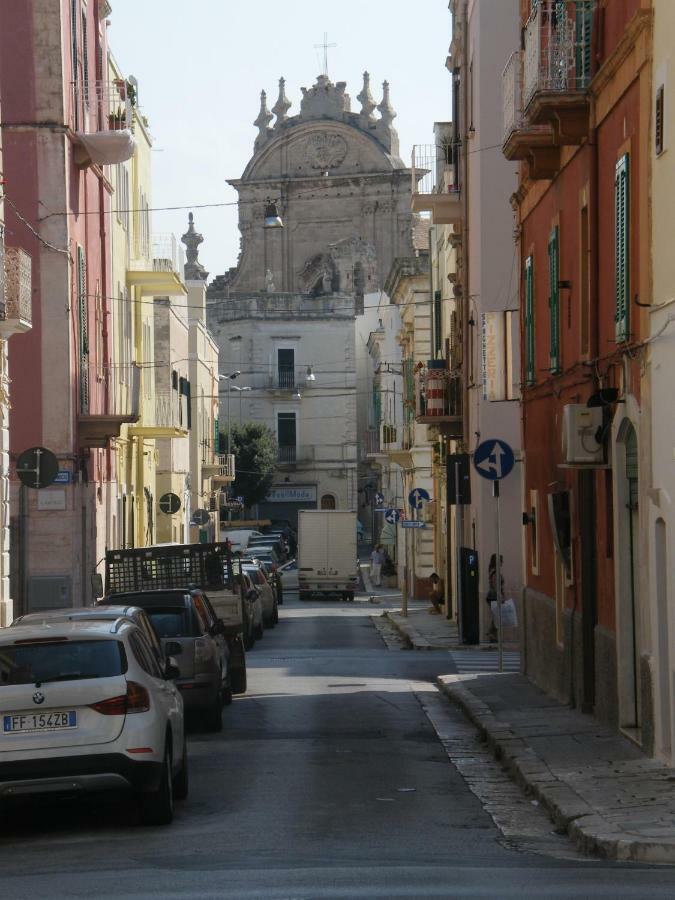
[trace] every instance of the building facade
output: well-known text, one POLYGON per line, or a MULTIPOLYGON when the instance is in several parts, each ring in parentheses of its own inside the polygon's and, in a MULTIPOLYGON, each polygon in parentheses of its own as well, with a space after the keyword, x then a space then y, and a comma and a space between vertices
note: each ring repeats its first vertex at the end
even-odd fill
POLYGON ((304 89, 299 115, 289 117, 290 103, 281 80, 278 99, 270 112, 263 92, 254 154, 240 179, 231 182, 238 192, 241 253, 237 267, 212 281, 207 292, 208 323, 220 346, 222 385, 221 428, 241 410, 243 419, 268 423, 279 445, 279 476, 259 515, 294 520, 300 507, 358 508, 355 319, 364 309, 364 297, 381 289, 394 258, 411 253, 413 216, 410 207, 410 171, 400 159, 388 84, 384 85, 382 103, 374 103, 367 72, 358 99, 361 111, 353 112, 345 84, 320 75, 312 89, 304 89), (242 372, 236 383, 227 377, 237 371, 242 372), (234 388, 252 388, 244 393, 234 388))
POLYGON ((521 6, 522 50, 516 49, 504 71, 504 153, 509 160, 520 162, 520 180, 512 201, 517 213, 517 244, 521 301, 525 535, 524 657, 526 673, 545 689, 625 730, 648 751, 654 748, 652 642, 647 604, 640 588, 647 578, 645 545, 650 439, 641 373, 642 341, 649 331, 649 314, 641 305, 650 301, 649 136, 651 117, 651 11, 647 2, 523 2, 521 6))
POLYGON ((103 166, 131 158, 134 148, 123 85, 108 81, 105 17, 110 7, 102 0, 89 3, 37 0, 31 4, 3 4, 0 14, 0 80, 2 84, 4 177, 11 186, 13 207, 5 216, 18 245, 32 256, 34 326, 9 353, 15 391, 11 417, 11 449, 13 457, 28 447, 45 447, 58 457, 58 485, 35 491, 13 482, 16 514, 14 524, 15 594, 19 610, 89 602, 93 596, 92 578, 105 551, 107 522, 106 485, 116 478, 115 452, 111 441, 126 418, 116 411, 110 386, 110 279, 109 234, 110 188, 103 166), (17 80, 17 70, 27 74, 17 80))

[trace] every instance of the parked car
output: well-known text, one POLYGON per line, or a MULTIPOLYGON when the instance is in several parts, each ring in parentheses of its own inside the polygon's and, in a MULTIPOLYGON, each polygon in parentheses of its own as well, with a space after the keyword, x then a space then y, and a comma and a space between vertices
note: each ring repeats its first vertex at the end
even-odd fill
POLYGON ((285 561, 287 557, 287 551, 284 545, 275 538, 271 537, 269 538, 263 537, 261 538, 252 538, 249 542, 247 549, 248 552, 260 549, 272 549, 279 561, 285 561))
POLYGON ((222 731, 222 706, 232 702, 232 691, 229 669, 229 652, 222 623, 217 617, 204 593, 200 590, 173 589, 110 595, 105 603, 127 603, 138 606, 145 610, 162 643, 165 655, 175 657, 180 671, 176 683, 184 699, 186 710, 199 712, 206 727, 211 731, 222 731))
POLYGON ((183 799, 188 793, 188 774, 182 698, 174 683, 179 669, 170 657, 162 670, 143 631, 126 616, 113 621, 83 620, 26 624, 0 630, 0 701, 2 749, 0 756, 0 798, 55 792, 132 790, 139 797, 143 819, 148 824, 167 825, 173 818, 174 799, 183 799))
POLYGON ((269 546, 256 546, 248 548, 247 555, 263 560, 272 566, 279 566, 281 562, 280 558, 274 549, 269 546))
POLYGON ((249 576, 259 593, 263 611, 263 618, 264 626, 271 628, 279 621, 278 608, 278 603, 275 590, 268 580, 261 564, 254 560, 249 563, 242 562, 242 567, 249 576))
POLYGON ((222 539, 231 542, 233 552, 245 550, 251 537, 257 536, 262 537, 262 533, 253 529, 224 529, 222 532, 222 539))
POLYGON ((55 609, 25 614, 12 621, 12 627, 20 625, 74 621, 114 621, 123 617, 133 621, 144 633, 160 668, 166 664, 166 658, 159 637, 146 612, 138 606, 112 605, 99 604, 93 607, 55 609))
POLYGON ((243 580, 244 614, 244 646, 246 650, 252 649, 255 641, 263 636, 264 628, 262 603, 259 592, 253 582, 248 572, 242 571, 241 575, 235 574, 235 583, 239 583, 240 576, 243 580))
POLYGON ((284 591, 298 591, 298 567, 297 560, 293 559, 283 565, 279 566, 276 573, 282 583, 284 591))

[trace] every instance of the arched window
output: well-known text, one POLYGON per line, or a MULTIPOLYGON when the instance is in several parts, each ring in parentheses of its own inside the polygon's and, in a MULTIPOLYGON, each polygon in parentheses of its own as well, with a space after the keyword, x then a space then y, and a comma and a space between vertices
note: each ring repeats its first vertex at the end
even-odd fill
POLYGON ((323 510, 336 510, 336 499, 334 495, 330 494, 325 494, 321 496, 320 508, 323 510))

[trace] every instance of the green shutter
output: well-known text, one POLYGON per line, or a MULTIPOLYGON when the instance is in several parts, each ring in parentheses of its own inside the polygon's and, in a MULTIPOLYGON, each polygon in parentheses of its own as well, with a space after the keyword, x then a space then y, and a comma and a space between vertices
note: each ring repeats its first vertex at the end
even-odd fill
POLYGON ((576 10, 576 64, 577 90, 585 90, 588 86, 591 75, 591 38, 593 15, 593 5, 592 0, 578 0, 576 10))
POLYGON ((526 261, 525 268, 525 349, 526 371, 526 383, 530 385, 536 382, 535 360, 534 282, 534 262, 533 257, 529 256, 526 261))
POLYGON ((557 226, 551 232, 548 245, 549 267, 549 301, 550 323, 550 372, 559 373, 561 366, 560 326, 559 280, 559 230, 557 226))
POLYGON ((219 420, 217 416, 214 420, 214 442, 213 446, 215 455, 220 453, 220 439, 219 420))
POLYGON ((404 399, 405 421, 409 426, 413 421, 415 413, 415 392, 414 363, 414 359, 404 359, 403 364, 404 388, 404 399))
POLYGON ((378 387, 373 387, 373 405, 374 427, 378 430, 382 419, 382 396, 378 387))
POLYGON ((79 342, 80 410, 82 414, 87 414, 89 410, 89 352, 88 319, 88 305, 86 267, 86 261, 83 248, 78 246, 77 251, 77 279, 79 342))
POLYGON ((629 155, 625 154, 617 161, 615 175, 615 321, 617 342, 626 342, 630 337, 630 240, 629 155))

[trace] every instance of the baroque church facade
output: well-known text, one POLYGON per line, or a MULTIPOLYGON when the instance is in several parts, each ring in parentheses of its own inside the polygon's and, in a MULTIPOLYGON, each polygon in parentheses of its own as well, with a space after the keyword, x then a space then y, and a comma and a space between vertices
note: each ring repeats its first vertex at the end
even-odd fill
POLYGON ((327 75, 320 75, 311 89, 303 88, 299 114, 291 116, 284 78, 280 80, 278 97, 270 112, 263 90, 253 155, 240 178, 229 182, 238 192, 241 247, 237 266, 212 281, 207 290, 208 323, 219 345, 221 374, 241 373, 221 397, 221 427, 240 420, 264 422, 276 433, 279 450, 279 471, 274 487, 258 511, 259 516, 295 521, 298 509, 316 507, 356 509, 358 490, 357 463, 355 321, 363 311, 364 296, 380 291, 395 259, 412 254, 411 171, 401 160, 388 83, 384 82, 381 103, 374 101, 366 72, 355 113, 344 82, 333 83, 327 75), (284 227, 264 227, 269 204, 274 203, 284 227))

